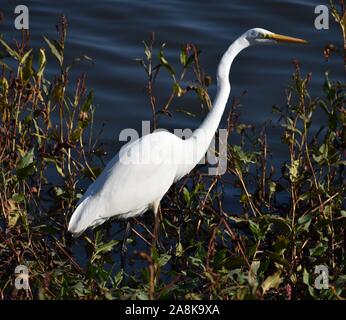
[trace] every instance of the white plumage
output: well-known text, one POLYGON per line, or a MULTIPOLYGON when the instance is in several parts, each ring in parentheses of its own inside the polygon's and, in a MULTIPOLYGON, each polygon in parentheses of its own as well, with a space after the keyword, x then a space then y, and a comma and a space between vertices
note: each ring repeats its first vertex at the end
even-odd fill
POLYGON ((110 218, 115 217, 124 219, 140 215, 151 208, 156 215, 161 200, 172 184, 191 171, 205 154, 222 117, 230 92, 229 73, 232 62, 238 53, 245 48, 253 44, 260 44, 275 43, 279 41, 305 43, 305 40, 278 35, 263 29, 255 28, 247 31, 232 44, 224 54, 218 66, 217 73, 217 90, 212 109, 202 124, 189 139, 183 140, 172 134, 165 131, 159 131, 145 136, 122 148, 119 154, 112 159, 100 175, 89 187, 79 203, 70 220, 68 229, 74 236, 78 236, 88 228, 98 226, 110 218))
MULTIPOLYGON (((160 131, 145 136, 122 149, 108 164, 100 175, 81 198, 69 224, 69 231, 78 236, 87 228, 99 225, 113 216, 123 219, 129 218, 143 213, 150 209, 156 213, 161 199, 173 183, 183 176, 189 168, 184 161, 184 151, 189 143, 168 132, 160 131)), ((189 167, 194 167, 192 162, 189 167)))

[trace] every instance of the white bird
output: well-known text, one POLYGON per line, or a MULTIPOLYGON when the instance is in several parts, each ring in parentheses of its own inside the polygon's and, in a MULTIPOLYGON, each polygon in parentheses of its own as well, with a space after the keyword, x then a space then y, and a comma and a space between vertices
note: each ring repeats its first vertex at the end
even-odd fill
POLYGON ((140 215, 151 209, 157 217, 160 201, 173 183, 177 181, 187 174, 195 167, 205 154, 217 129, 224 111, 231 89, 229 79, 230 68, 234 59, 243 49, 256 44, 274 44, 278 42, 307 43, 305 40, 284 36, 259 28, 255 28, 247 31, 232 43, 222 57, 217 69, 217 92, 213 103, 213 107, 199 128, 195 130, 190 138, 183 140, 170 132, 156 131, 137 140, 125 146, 108 164, 100 175, 89 187, 80 201, 69 222, 68 231, 77 236, 84 232, 87 228, 100 225, 112 217, 124 219, 140 215))

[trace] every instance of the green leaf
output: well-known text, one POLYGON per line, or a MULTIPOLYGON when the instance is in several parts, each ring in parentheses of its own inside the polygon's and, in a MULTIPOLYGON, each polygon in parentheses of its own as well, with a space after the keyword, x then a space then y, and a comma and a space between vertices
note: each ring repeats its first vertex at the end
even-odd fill
POLYGON ((271 181, 269 181, 269 196, 271 199, 274 194, 275 194, 277 185, 275 182, 271 181))
POLYGON ((264 294, 269 290, 272 289, 277 289, 283 280, 281 276, 281 271, 279 271, 274 274, 270 276, 268 276, 262 284, 261 286, 264 294))
POLYGON ((94 253, 92 258, 91 261, 92 262, 97 259, 98 259, 100 254, 103 253, 111 251, 113 247, 119 243, 119 241, 117 240, 112 240, 107 243, 102 245, 96 249, 95 253, 94 253))
POLYGON ((14 58, 19 61, 20 59, 19 54, 14 50, 9 47, 5 41, 0 38, 0 42, 4 47, 7 52, 14 58))
POLYGON ((79 298, 80 297, 84 297, 86 292, 84 284, 80 281, 79 281, 73 286, 72 287, 79 298))
MULTIPOLYGON (((185 68, 186 68, 191 64, 194 62, 195 58, 195 53, 192 53, 187 60, 186 65, 185 63, 185 68)), ((197 58, 200 55, 201 51, 202 50, 197 50, 197 58)))
POLYGON ((162 254, 158 259, 158 263, 160 267, 161 265, 161 267, 167 264, 170 259, 171 259, 171 255, 166 254, 162 254))
POLYGON ((163 44, 159 52, 159 58, 160 62, 169 72, 172 76, 175 81, 175 72, 173 68, 169 63, 165 57, 163 51, 165 44, 163 44))
POLYGON ((15 202, 13 200, 9 200, 8 203, 10 208, 9 213, 7 217, 8 221, 8 225, 10 228, 15 226, 20 216, 20 213, 17 207, 15 202))
POLYGON ((17 224, 18 218, 19 220, 20 215, 19 211, 13 211, 8 214, 8 225, 11 229, 13 227, 17 224))
POLYGON ((114 283, 117 288, 121 283, 123 279, 124 272, 122 268, 115 276, 114 279, 114 283))
POLYGON ((247 152, 244 151, 241 146, 237 145, 233 145, 233 152, 235 153, 239 160, 245 164, 255 163, 254 158, 254 154, 247 152))
POLYGON ((17 171, 19 169, 21 169, 28 167, 31 163, 32 165, 34 158, 34 148, 33 148, 29 150, 19 162, 16 167, 17 171))
POLYGON ((310 223, 311 225, 312 217, 313 217, 312 213, 309 213, 305 215, 300 217, 298 220, 298 227, 297 232, 303 231, 308 231, 309 229, 310 223))
POLYGON ((25 199, 25 195, 22 193, 15 193, 14 195, 13 193, 12 200, 13 200, 18 203, 19 202, 23 202, 25 199))
POLYGON ((187 58, 186 49, 185 47, 182 47, 180 53, 180 61, 184 68, 185 68, 187 62, 187 58))
POLYGON ((188 293, 185 295, 185 299, 188 300, 202 300, 202 297, 196 293, 188 293))
POLYGON ((268 250, 263 253, 270 258, 272 260, 278 264, 284 266, 285 268, 289 268, 290 267, 290 263, 280 254, 272 252, 268 250))
POLYGON ((174 82, 173 86, 173 90, 175 94, 177 97, 181 97, 185 92, 185 90, 181 88, 181 86, 176 82, 174 82))
POLYGON ((255 260, 251 263, 251 267, 248 274, 248 282, 250 286, 253 290, 254 293, 258 286, 258 282, 257 273, 260 266, 260 261, 255 261, 255 260))
POLYGON ((331 81, 330 81, 328 72, 326 72, 325 75, 325 81, 323 87, 324 92, 328 98, 330 100, 331 100, 333 93, 333 87, 331 81))
POLYGON ((63 50, 60 44, 55 40, 54 39, 52 43, 48 38, 47 39, 44 35, 44 39, 45 41, 48 45, 52 53, 56 58, 58 61, 60 66, 62 67, 63 63, 63 50))
POLYGON ((183 191, 184 199, 187 205, 189 205, 191 201, 191 198, 189 190, 185 187, 184 186, 183 191))
POLYGON ((105 294, 105 298, 108 300, 113 300, 113 297, 111 292, 110 291, 106 291, 105 294))
POLYGON ((83 56, 76 58, 65 68, 65 71, 68 73, 74 65, 78 63, 83 60, 84 60, 91 63, 92 64, 94 64, 94 60, 91 57, 84 55, 83 56))
POLYGON ((144 52, 148 61, 151 60, 151 51, 149 47, 145 41, 143 41, 144 48, 144 52))
POLYGON ((267 216, 263 216, 265 217, 263 218, 269 222, 273 223, 276 227, 280 228, 282 232, 286 234, 290 234, 292 231, 291 224, 290 226, 291 221, 288 219, 283 218, 279 216, 269 215, 267 216))
POLYGON ((275 252, 280 255, 283 255, 284 253, 288 247, 290 243, 290 240, 286 237, 282 235, 278 235, 274 245, 275 252))
POLYGON ((325 114, 330 115, 331 112, 328 107, 326 103, 324 102, 326 101, 321 100, 319 101, 321 108, 327 113, 325 114))
POLYGON ((313 248, 311 248, 309 249, 310 255, 315 257, 320 256, 327 250, 327 245, 326 247, 323 243, 319 243, 318 245, 313 248))
POLYGON ((45 53, 45 49, 40 47, 39 56, 38 68, 37 75, 40 79, 43 75, 44 70, 47 62, 45 53))
POLYGON ((149 300, 149 298, 146 292, 141 290, 137 292, 136 297, 140 300, 149 300))
POLYGON ((63 195, 64 193, 63 189, 60 187, 56 186, 52 189, 54 190, 56 195, 59 197, 63 195))
MULTIPOLYGON (((29 80, 34 73, 33 67, 32 66, 33 60, 32 55, 28 55, 25 59, 25 57, 23 57, 23 62, 21 62, 22 66, 21 70, 20 75, 22 79, 25 83, 29 80)), ((27 54, 31 52, 31 50, 27 52, 27 54)))
POLYGON ((175 250, 175 255, 178 257, 182 256, 182 255, 184 251, 183 252, 183 247, 181 243, 182 242, 178 242, 178 243, 175 250))
POLYGON ((254 236, 255 236, 256 240, 259 240, 260 239, 262 235, 261 234, 261 230, 259 224, 256 223, 251 220, 247 221, 249 222, 249 226, 251 231, 254 236))
POLYGON ((20 60, 20 64, 23 65, 25 64, 30 55, 32 51, 32 49, 31 49, 27 51, 20 60))
POLYGON ((213 261, 214 268, 218 270, 223 268, 227 259, 228 251, 225 249, 220 249, 222 250, 217 250, 214 256, 213 261))
POLYGON ((88 95, 86 100, 83 105, 81 109, 81 111, 85 112, 90 111, 91 106, 92 106, 94 94, 94 92, 95 91, 91 90, 88 95))
POLYGON ((303 273, 303 283, 309 286, 310 286, 309 281, 309 275, 308 271, 304 268, 303 273))

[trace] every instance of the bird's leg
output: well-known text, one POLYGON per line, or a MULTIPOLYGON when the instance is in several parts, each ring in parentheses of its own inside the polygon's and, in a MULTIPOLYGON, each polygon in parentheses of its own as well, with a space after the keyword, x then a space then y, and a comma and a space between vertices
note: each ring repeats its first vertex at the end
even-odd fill
POLYGON ((158 242, 158 237, 160 222, 160 201, 156 201, 153 206, 154 218, 154 228, 153 233, 152 246, 155 247, 158 242))
POLYGON ((124 269, 125 265, 125 261, 127 250, 127 239, 129 235, 131 224, 131 222, 129 221, 127 221, 123 239, 122 243, 121 256, 121 268, 124 269))

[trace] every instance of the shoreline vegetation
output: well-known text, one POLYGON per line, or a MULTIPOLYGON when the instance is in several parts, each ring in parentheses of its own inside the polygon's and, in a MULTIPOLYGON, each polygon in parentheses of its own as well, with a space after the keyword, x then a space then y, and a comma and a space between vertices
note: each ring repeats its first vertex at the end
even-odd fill
MULTIPOLYGON (((272 110, 278 117, 276 128, 281 131, 277 138, 287 150, 286 162, 278 164, 273 161, 267 137, 267 125, 254 129, 242 122, 239 107, 241 97, 233 97, 228 106, 227 127, 229 136, 238 136, 239 144, 227 145, 227 179, 239 196, 239 209, 227 210, 223 207, 225 176, 206 176, 204 166, 198 166, 181 182, 173 186, 163 200, 160 233, 160 247, 151 246, 153 216, 149 213, 132 221, 126 254, 120 255, 125 223, 120 221, 115 232, 110 222, 73 240, 67 232, 68 221, 84 188, 94 180, 102 170, 104 154, 102 146, 91 134, 94 116, 93 91, 88 89, 86 75, 80 75, 75 83, 70 80, 74 65, 82 60, 94 63, 90 57, 82 56, 72 61, 65 61, 65 43, 67 35, 67 20, 63 15, 58 22, 58 39, 44 39, 42 47, 35 51, 30 48, 28 32, 23 31, 21 41, 8 43, 4 34, 0 38, 0 299, 273 299, 277 300, 314 299, 346 299, 345 253, 346 247, 346 168, 346 82, 333 81, 331 72, 325 74, 325 81, 318 98, 309 95, 310 74, 305 74, 298 60, 293 62, 293 75, 284 101, 272 110), (15 269, 19 264, 29 269, 29 290, 15 289, 15 269), (322 109, 328 121, 317 131, 312 129, 314 114, 322 109), (52 78, 47 76, 47 66, 58 63, 58 71, 52 78), (326 288, 318 270, 322 265, 328 269, 326 288), (85 256, 83 264, 76 254, 76 246, 85 256)), ((153 34, 145 44, 143 58, 137 59, 146 74, 148 99, 142 103, 152 109, 152 130, 158 127, 161 117, 170 116, 174 122, 173 103, 187 95, 193 95, 206 109, 211 107, 208 90, 213 78, 204 74, 200 59, 201 51, 192 44, 183 45, 173 67, 165 56, 165 44, 158 45, 153 34), (172 91, 165 101, 159 101, 155 93, 155 85, 162 75, 172 79, 172 91)), ((340 28, 343 48, 330 43, 321 49, 321 59, 339 59, 341 68, 346 67, 346 12, 342 0, 334 6, 331 2, 331 11, 340 28)))

